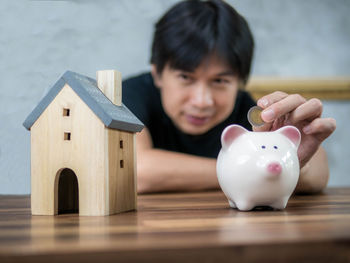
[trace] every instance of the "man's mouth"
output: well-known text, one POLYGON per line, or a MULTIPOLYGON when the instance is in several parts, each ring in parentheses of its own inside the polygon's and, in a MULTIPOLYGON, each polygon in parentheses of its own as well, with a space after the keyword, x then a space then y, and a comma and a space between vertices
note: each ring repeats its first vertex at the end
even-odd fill
POLYGON ((210 119, 210 117, 206 116, 198 116, 187 114, 186 115, 186 120, 191 124, 197 126, 201 126, 207 123, 210 119))

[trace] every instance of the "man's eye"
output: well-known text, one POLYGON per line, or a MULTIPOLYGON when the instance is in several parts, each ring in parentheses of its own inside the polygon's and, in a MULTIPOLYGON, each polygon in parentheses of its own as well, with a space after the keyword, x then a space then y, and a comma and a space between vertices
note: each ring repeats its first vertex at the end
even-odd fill
POLYGON ((219 84, 224 84, 229 82, 225 79, 219 78, 215 79, 214 78, 214 83, 219 84))
POLYGON ((187 75, 182 73, 178 75, 180 76, 179 77, 185 80, 189 80, 191 78, 187 75))

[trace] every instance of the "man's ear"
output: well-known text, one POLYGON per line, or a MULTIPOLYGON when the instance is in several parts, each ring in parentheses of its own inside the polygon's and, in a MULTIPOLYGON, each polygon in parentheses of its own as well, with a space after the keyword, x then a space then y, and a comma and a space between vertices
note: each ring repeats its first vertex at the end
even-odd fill
POLYGON ((157 88, 161 88, 162 84, 161 86, 161 75, 157 72, 157 68, 155 64, 152 64, 151 67, 151 74, 153 78, 154 83, 157 88))

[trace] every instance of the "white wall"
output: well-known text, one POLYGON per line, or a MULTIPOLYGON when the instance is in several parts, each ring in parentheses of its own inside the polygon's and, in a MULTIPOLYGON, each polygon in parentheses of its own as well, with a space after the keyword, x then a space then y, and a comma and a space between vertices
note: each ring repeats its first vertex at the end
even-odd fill
MULTIPOLYGON (((47 89, 51 87, 66 70, 72 70, 95 78, 95 70, 117 68, 126 77, 148 69, 149 52, 154 24, 167 8, 177 1, 151 0, 87 1, 18 1, 4 0, 0 6, 0 186, 0 194, 26 194, 30 192, 30 135, 21 124, 47 89)), ((254 0, 230 1, 248 20, 256 39, 255 61, 252 75, 285 76, 350 76, 350 1, 314 0, 272 0, 266 1, 254 0)), ((347 137, 350 126, 347 119, 350 114, 350 102, 325 102, 325 115, 337 118, 338 128, 334 135, 324 144, 330 155, 331 175, 330 185, 350 185, 350 178, 347 174, 350 164, 348 160, 350 143, 347 137)))

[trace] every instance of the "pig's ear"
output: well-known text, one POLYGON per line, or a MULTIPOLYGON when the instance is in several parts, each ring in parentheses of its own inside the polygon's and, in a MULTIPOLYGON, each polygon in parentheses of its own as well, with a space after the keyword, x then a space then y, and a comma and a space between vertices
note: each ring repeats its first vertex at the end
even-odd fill
POLYGON ((237 138, 248 131, 244 128, 238 125, 231 125, 227 127, 226 127, 223 132, 221 136, 221 140, 222 146, 224 149, 227 149, 236 138, 237 138))
POLYGON ((301 140, 301 135, 299 131, 296 127, 292 126, 287 126, 283 127, 276 131, 286 136, 296 147, 297 148, 298 148, 301 140))

